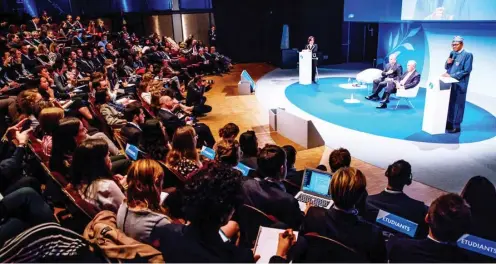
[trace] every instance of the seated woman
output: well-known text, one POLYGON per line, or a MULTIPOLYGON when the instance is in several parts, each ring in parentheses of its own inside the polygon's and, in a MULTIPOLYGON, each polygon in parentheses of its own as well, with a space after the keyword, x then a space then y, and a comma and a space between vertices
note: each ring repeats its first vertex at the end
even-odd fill
POLYGON ((219 137, 220 137, 224 140, 232 141, 235 140, 239 133, 239 128, 236 124, 232 123, 229 123, 220 129, 219 130, 219 137))
POLYGON ((297 241, 292 253, 289 258, 296 262, 331 262, 349 257, 348 255, 328 255, 322 258, 323 254, 320 255, 321 259, 315 259, 315 255, 309 256, 305 253, 309 250, 304 234, 314 233, 332 239, 355 251, 357 256, 364 261, 377 262, 385 262, 387 257, 385 243, 381 230, 377 227, 361 219, 358 215, 357 205, 366 193, 366 179, 360 170, 350 167, 346 167, 336 171, 333 175, 329 189, 329 193, 332 193, 332 198, 334 202, 333 206, 329 210, 318 207, 311 207, 307 212, 297 241))
POLYGON ((131 166, 127 175, 127 180, 128 186, 126 200, 121 205, 117 214, 117 227, 123 231, 127 235, 141 242, 151 244, 150 235, 155 229, 171 223, 171 219, 164 214, 164 210, 161 205, 162 189, 162 184, 164 173, 160 164, 153 160, 147 159, 137 161, 131 166))
POLYGON ((177 129, 172 139, 172 148, 168 154, 166 158, 166 163, 168 167, 174 170, 180 174, 184 177, 187 178, 189 174, 199 169, 202 165, 199 159, 198 151, 197 153, 196 148, 196 143, 198 137, 193 127, 189 126, 185 126, 177 129))
MULTIPOLYGON (((109 154, 108 147, 105 141, 101 139, 89 139, 82 142, 76 149, 73 156, 73 160, 70 168, 71 174, 71 183, 85 201, 95 206, 100 210, 108 210, 117 212, 125 197, 118 184, 114 181, 111 173, 112 163, 109 154)), ((123 181, 120 185, 126 185, 123 181)))
MULTIPOLYGON (((52 137, 53 133, 58 126, 60 120, 64 117, 64 112, 62 108, 56 107, 50 107, 48 108, 42 109, 38 117, 40 124, 42 136, 42 140, 41 141, 43 154, 47 157, 51 157, 52 143, 52 137)), ((100 138, 105 140, 109 146, 110 153, 113 155, 119 155, 120 152, 116 145, 108 138, 106 134, 101 132, 98 132, 91 135, 86 134, 86 136, 83 140, 90 138, 93 139, 100 138)))
POLYGON ((215 148, 214 148, 216 153, 215 160, 217 162, 228 166, 233 167, 237 166, 241 157, 241 152, 239 144, 237 140, 232 141, 228 140, 222 140, 217 143, 215 148))
POLYGON ((234 209, 238 202, 238 196, 241 191, 241 174, 233 169, 212 162, 196 172, 186 184, 183 191, 183 197, 185 217, 190 223, 189 225, 173 224, 163 226, 156 229, 152 236, 152 240, 158 240, 158 248, 162 253, 165 259, 170 262, 235 262, 254 263, 253 253, 250 249, 240 248, 231 243, 224 242, 219 233, 219 229, 228 222, 234 213, 234 209))
POLYGON ((143 124, 142 129, 142 139, 140 149, 146 153, 147 153, 148 157, 152 159, 161 161, 165 162, 167 154, 171 148, 167 134, 165 131, 165 128, 162 124, 159 119, 149 119, 143 124))
POLYGON ((72 162, 74 152, 77 146, 85 140, 87 136, 87 131, 80 120, 74 117, 68 117, 60 120, 56 128, 52 133, 52 147, 49 165, 50 170, 58 172, 64 176, 68 175, 71 162, 72 162))

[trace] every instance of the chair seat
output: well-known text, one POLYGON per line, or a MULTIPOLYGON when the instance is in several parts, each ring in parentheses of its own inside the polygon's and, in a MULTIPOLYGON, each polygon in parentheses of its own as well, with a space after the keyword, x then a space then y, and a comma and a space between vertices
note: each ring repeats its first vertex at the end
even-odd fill
POLYGON ((409 89, 397 89, 396 93, 396 97, 409 98, 413 98, 417 96, 420 87, 418 84, 416 87, 409 89))
POLYGON ((382 70, 374 68, 370 68, 358 73, 356 77, 357 81, 365 83, 373 83, 374 80, 379 78, 382 77, 382 70))

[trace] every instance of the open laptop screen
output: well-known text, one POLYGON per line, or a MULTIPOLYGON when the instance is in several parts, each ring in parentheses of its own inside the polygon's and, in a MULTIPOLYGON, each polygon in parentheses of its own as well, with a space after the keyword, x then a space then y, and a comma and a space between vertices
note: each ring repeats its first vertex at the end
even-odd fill
POLYGON ((328 173, 316 170, 310 169, 305 169, 302 184, 302 191, 319 195, 321 196, 330 198, 329 192, 329 188, 331 181, 332 176, 328 173))

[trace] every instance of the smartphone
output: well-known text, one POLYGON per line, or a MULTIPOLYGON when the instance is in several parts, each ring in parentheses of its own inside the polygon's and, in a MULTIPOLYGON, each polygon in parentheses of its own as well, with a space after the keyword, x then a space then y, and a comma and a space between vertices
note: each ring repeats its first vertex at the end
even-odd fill
POLYGON ((32 120, 28 119, 23 123, 21 130, 21 132, 26 130, 30 128, 32 124, 32 120))

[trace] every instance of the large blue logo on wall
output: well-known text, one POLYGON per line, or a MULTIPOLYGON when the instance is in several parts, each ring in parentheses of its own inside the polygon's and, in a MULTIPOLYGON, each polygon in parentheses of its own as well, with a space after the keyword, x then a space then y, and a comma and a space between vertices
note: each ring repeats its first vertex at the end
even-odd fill
POLYGON ((394 24, 381 24, 379 32, 379 41, 377 57, 377 67, 382 68, 388 61, 388 56, 394 54, 398 55, 397 60, 403 67, 404 71, 406 71, 406 65, 409 60, 415 60, 417 63, 417 71, 421 73, 428 68, 423 70, 425 57, 428 57, 428 50, 426 47, 425 38, 425 34, 421 24, 419 23, 396 23, 394 24))

